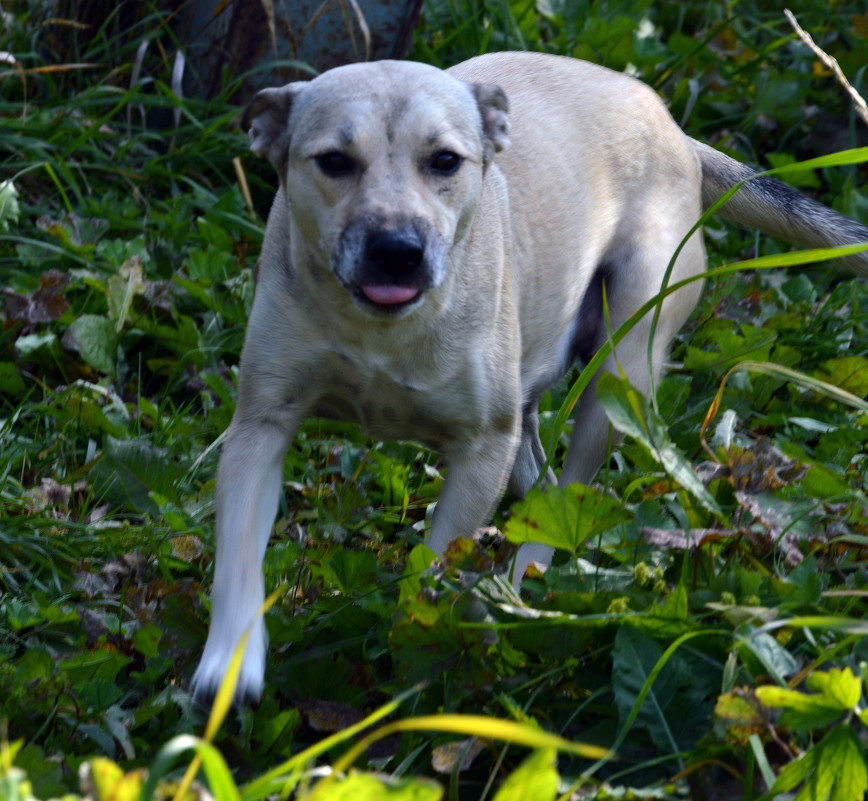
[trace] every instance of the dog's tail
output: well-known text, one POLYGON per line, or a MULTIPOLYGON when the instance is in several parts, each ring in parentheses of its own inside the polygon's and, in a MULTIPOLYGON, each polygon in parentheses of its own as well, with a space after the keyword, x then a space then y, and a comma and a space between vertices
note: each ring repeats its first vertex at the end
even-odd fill
MULTIPOLYGON (((811 199, 785 184, 767 176, 749 180, 716 213, 726 220, 750 226, 769 234, 806 247, 817 248, 859 244, 868 244, 868 227, 811 199)), ((701 162, 702 172, 702 203, 706 209, 733 186, 755 174, 755 171, 709 146, 691 139, 691 143, 701 162)), ((841 262, 852 271, 862 275, 868 275, 868 250, 841 258, 841 262)))

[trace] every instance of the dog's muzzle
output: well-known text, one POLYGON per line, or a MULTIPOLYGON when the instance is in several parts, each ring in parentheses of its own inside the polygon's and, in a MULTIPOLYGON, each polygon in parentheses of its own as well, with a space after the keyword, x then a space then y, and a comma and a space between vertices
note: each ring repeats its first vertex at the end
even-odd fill
POLYGON ((419 279, 424 263, 425 253, 424 244, 415 229, 406 229, 402 231, 379 231, 369 237, 364 254, 364 273, 369 274, 371 283, 360 284, 359 289, 367 300, 381 306, 389 306, 406 303, 413 300, 420 293, 419 279))
POLYGON ((371 220, 362 218, 347 228, 343 235, 335 265, 335 274, 359 304, 380 314, 397 315, 408 311, 421 303, 425 291, 438 285, 442 279, 444 257, 439 235, 421 221, 389 226, 381 221, 371 225, 371 220))

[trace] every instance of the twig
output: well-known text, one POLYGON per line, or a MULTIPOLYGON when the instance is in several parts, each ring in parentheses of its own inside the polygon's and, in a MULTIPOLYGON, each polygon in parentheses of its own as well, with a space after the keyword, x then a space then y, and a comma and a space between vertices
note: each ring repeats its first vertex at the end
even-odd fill
POLYGON ((257 217, 243 167, 240 158, 236 156, 231 160, 234 168, 241 192, 249 212, 254 218, 257 217))
POLYGON ((857 111, 862 118, 866 125, 868 125, 868 105, 865 100, 853 87, 846 78, 835 59, 827 54, 814 42, 812 38, 798 23, 795 17, 790 10, 784 8, 784 14, 798 35, 802 40, 834 74, 838 80, 847 90, 853 99, 857 111))

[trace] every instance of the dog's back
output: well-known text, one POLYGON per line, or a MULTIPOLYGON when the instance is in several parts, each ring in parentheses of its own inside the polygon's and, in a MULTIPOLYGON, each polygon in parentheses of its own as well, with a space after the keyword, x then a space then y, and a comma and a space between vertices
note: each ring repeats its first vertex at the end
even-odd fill
MULTIPOLYGON (((510 103, 511 146, 495 160, 508 179, 516 271, 521 280, 521 325, 527 390, 532 397, 550 384, 577 355, 587 359, 606 338, 599 300, 605 283, 615 327, 660 289, 662 275, 677 245, 701 214, 699 159, 655 92, 637 80, 584 61, 535 53, 496 53, 474 58, 448 71, 464 81, 495 83, 504 89, 510 103), (590 290, 598 302, 581 305, 590 290)), ((701 237, 695 236, 677 267, 673 281, 701 270, 705 260, 701 237)), ((669 302, 668 315, 675 333, 696 301, 698 286, 669 302)))

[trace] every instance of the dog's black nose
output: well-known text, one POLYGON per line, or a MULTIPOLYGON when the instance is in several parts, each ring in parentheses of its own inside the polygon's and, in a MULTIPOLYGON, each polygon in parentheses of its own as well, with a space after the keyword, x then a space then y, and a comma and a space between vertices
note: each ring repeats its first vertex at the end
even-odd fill
POLYGON ((366 255, 368 263, 389 277, 398 278, 412 274, 422 264, 424 257, 424 244, 414 229, 406 229, 399 231, 381 231, 371 235, 367 242, 366 255))

